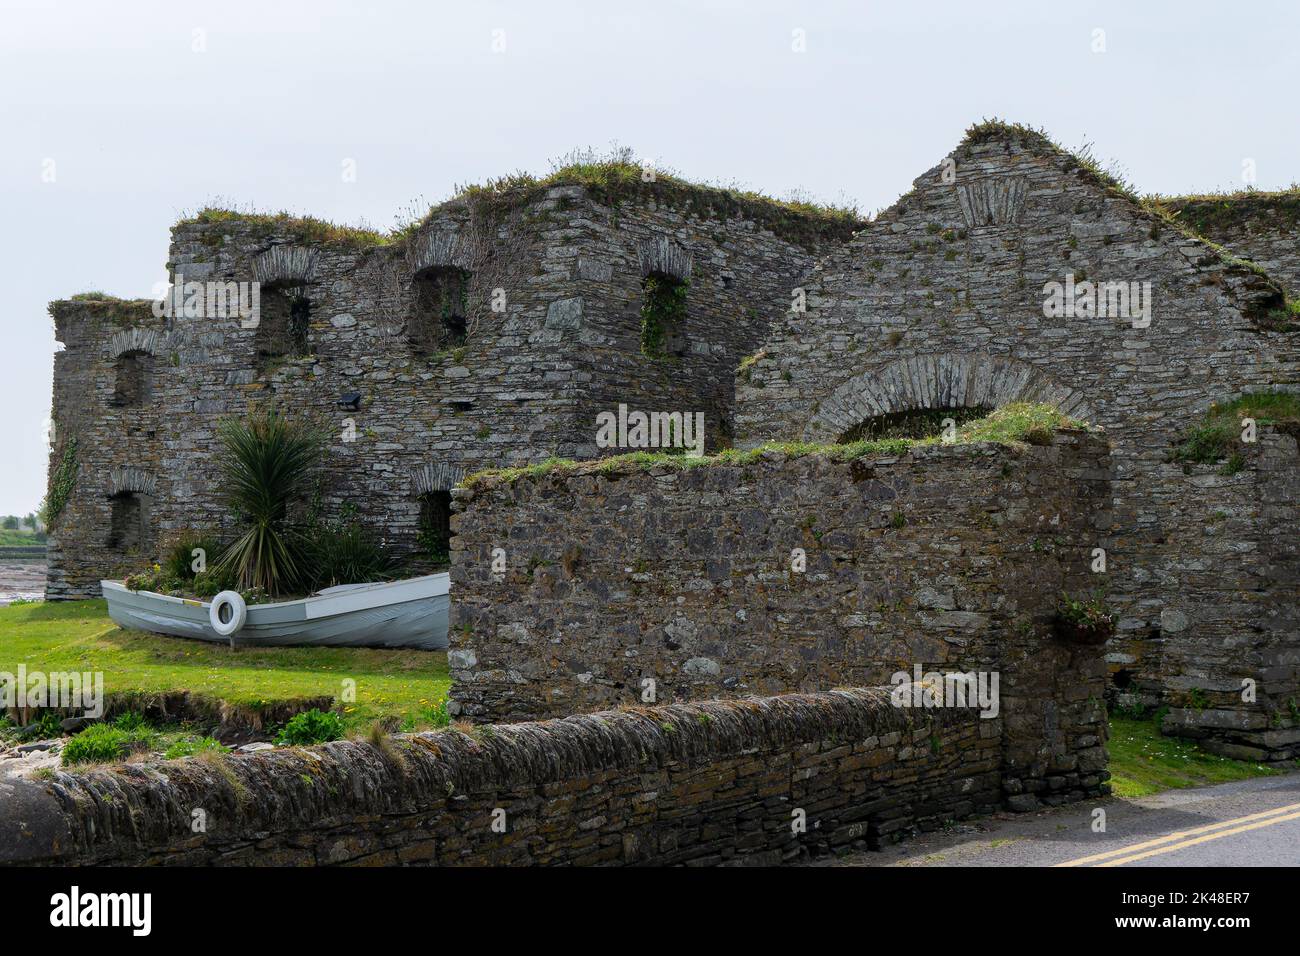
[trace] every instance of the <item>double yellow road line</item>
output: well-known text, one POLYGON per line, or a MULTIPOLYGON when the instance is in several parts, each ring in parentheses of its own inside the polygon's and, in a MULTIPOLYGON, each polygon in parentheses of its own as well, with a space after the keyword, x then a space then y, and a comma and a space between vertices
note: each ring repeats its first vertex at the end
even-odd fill
POLYGON ((1187 848, 1221 838, 1300 818, 1300 803, 1223 821, 1194 829, 1172 833, 1166 836, 1114 850, 1055 864, 1059 867, 1095 865, 1105 867, 1116 866, 1187 848))

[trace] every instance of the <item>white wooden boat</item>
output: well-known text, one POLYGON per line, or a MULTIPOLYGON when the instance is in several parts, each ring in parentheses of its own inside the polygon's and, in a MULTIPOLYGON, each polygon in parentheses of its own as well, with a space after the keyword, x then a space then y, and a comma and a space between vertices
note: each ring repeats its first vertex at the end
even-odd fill
POLYGON ((207 602, 144 591, 130 591, 119 581, 100 581, 111 619, 122 627, 248 647, 292 645, 443 649, 448 645, 449 575, 441 573, 391 582, 343 585, 327 588, 308 598, 246 606, 236 592, 223 592, 207 602))

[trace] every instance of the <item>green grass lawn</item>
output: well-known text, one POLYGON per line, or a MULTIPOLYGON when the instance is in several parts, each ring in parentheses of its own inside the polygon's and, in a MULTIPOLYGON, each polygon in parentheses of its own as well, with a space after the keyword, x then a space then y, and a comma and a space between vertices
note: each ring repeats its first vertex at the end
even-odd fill
POLYGON ((1276 774, 1283 771, 1264 765, 1222 757, 1200 750, 1194 743, 1160 735, 1155 718, 1133 719, 1112 716, 1110 720, 1110 738, 1108 746, 1112 787, 1115 795, 1123 797, 1145 796, 1165 790, 1207 785, 1276 774))
MULTIPOLYGON (((381 718, 396 718, 405 730, 433 727, 444 721, 437 712, 450 687, 445 653, 342 648, 231 649, 227 646, 120 629, 107 616, 104 600, 21 604, 0 608, 0 671, 14 672, 20 663, 39 671, 103 671, 106 695, 133 695, 185 691, 255 710, 277 702, 319 696, 340 697, 346 678, 356 681, 356 702, 338 705, 349 728, 359 728, 381 718)), ((1110 752, 1113 791, 1120 797, 1142 796, 1168 789, 1203 785, 1278 773, 1277 769, 1208 754, 1188 742, 1161 736, 1153 719, 1111 718, 1110 752)))
POLYGON ((411 730, 438 724, 437 709, 450 687, 445 652, 339 648, 273 648, 231 650, 228 646, 121 629, 108 618, 104 600, 88 601, 21 604, 0 608, 0 671, 15 672, 19 663, 40 671, 103 671, 105 696, 186 691, 254 710, 275 702, 323 695, 339 699, 346 678, 356 681, 355 702, 338 705, 349 727, 367 724, 379 718, 395 717, 411 730))

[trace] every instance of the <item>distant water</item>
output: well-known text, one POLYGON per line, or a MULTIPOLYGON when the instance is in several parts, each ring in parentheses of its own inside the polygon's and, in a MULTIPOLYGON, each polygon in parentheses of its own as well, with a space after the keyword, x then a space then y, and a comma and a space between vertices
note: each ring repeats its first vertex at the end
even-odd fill
POLYGON ((44 592, 46 565, 45 561, 21 561, 7 560, 0 563, 0 606, 6 605, 17 599, 42 599, 44 592))

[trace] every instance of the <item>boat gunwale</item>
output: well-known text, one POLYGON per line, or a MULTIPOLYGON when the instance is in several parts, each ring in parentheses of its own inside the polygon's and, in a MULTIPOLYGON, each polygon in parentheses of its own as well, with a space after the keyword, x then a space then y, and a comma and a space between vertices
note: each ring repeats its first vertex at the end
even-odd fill
MULTIPOLYGON (((448 575, 448 571, 385 582, 366 582, 333 594, 316 594, 284 601, 268 602, 248 605, 249 613, 301 606, 306 607, 309 602, 321 601, 325 602, 345 597, 351 598, 387 588, 392 588, 448 575)), ((120 581, 104 579, 99 583, 107 601, 109 591, 135 595, 145 595, 151 599, 159 599, 163 603, 210 610, 212 601, 193 598, 184 598, 143 589, 135 590, 128 588, 120 581)), ((449 596, 450 588, 448 579, 448 590, 438 594, 424 594, 401 600, 376 603, 374 607, 389 605, 394 606, 432 598, 449 596)), ((260 626, 255 622, 250 620, 245 626, 260 626)), ((345 609, 341 614, 352 613, 345 609)))

